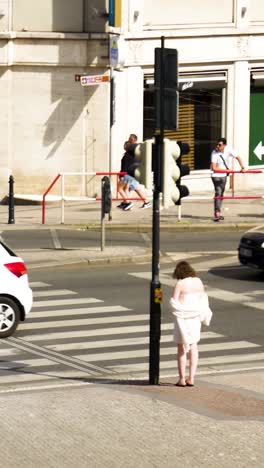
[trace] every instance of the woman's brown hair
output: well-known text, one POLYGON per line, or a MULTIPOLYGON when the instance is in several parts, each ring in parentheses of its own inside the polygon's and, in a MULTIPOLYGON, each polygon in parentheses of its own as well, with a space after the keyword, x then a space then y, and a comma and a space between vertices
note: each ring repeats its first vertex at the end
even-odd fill
POLYGON ((187 261, 180 261, 176 266, 176 267, 173 273, 173 278, 178 279, 176 280, 183 279, 189 277, 195 277, 197 276, 196 272, 187 261))

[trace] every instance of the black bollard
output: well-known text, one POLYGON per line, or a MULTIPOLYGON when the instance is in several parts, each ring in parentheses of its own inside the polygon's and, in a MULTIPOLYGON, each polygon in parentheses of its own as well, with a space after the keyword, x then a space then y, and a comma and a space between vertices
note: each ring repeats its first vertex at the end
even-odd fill
POLYGON ((11 175, 9 178, 9 213, 8 224, 13 224, 15 223, 14 212, 14 177, 11 175))

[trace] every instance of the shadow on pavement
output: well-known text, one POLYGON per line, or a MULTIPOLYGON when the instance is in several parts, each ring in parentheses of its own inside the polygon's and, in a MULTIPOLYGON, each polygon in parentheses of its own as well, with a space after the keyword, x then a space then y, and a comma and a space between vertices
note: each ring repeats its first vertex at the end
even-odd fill
POLYGON ((251 282, 257 282, 264 283, 264 271, 256 270, 238 265, 236 266, 232 266, 231 269, 228 265, 225 269, 225 266, 219 267, 215 267, 207 271, 212 275, 227 279, 237 280, 251 282))

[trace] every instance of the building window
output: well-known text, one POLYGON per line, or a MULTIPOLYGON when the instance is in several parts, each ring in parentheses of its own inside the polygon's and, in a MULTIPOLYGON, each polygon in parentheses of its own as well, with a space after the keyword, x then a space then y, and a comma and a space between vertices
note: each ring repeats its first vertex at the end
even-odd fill
MULTIPOLYGON (((209 169, 211 153, 217 139, 224 135, 222 114, 223 100, 223 90, 225 86, 225 80, 221 81, 214 80, 210 81, 192 81, 188 76, 188 79, 180 82, 179 117, 179 123, 177 132, 169 131, 164 131, 167 137, 181 141, 189 142, 191 149, 189 156, 184 156, 183 162, 188 164, 192 170, 196 170, 209 169)), ((148 86, 146 81, 144 96, 144 139, 151 138, 155 132, 154 93, 153 87, 148 86)))

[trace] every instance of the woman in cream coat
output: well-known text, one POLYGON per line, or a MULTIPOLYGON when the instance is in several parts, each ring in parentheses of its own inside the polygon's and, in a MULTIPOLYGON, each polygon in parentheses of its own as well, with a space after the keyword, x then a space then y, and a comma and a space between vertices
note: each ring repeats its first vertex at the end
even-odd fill
POLYGON ((179 379, 176 385, 184 387, 189 386, 194 386, 194 379, 198 363, 198 348, 197 344, 200 340, 201 324, 209 325, 212 315, 202 281, 198 278, 194 269, 186 261, 182 261, 177 264, 172 277, 177 279, 170 302, 173 310, 174 320, 174 337, 178 347, 178 363, 179 379), (187 353, 189 353, 189 375, 187 380, 185 374, 187 357, 187 353))

